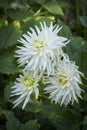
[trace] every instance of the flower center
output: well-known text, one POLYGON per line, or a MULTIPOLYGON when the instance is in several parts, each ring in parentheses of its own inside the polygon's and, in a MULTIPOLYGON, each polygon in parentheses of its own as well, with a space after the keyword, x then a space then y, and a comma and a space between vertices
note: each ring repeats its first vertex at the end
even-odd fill
POLYGON ((24 76, 23 79, 23 83, 25 87, 29 87, 33 86, 34 82, 35 82, 35 78, 32 76, 24 76))
POLYGON ((45 44, 44 45, 44 40, 39 40, 35 39, 33 42, 34 47, 37 49, 42 49, 43 48, 45 44))
POLYGON ((66 84, 67 82, 68 81, 66 76, 65 75, 61 75, 61 73, 58 77, 58 81, 57 79, 58 84, 62 86, 66 84))

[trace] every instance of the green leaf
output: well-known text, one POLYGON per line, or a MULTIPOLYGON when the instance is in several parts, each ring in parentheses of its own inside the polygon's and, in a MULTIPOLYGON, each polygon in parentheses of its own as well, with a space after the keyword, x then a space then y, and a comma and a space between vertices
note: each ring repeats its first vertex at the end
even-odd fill
POLYGON ((87 130, 87 125, 85 125, 84 127, 83 125, 83 130, 87 130))
POLYGON ((72 33, 70 29, 65 23, 60 20, 58 20, 57 24, 61 26, 62 26, 62 28, 59 33, 60 36, 61 34, 61 36, 69 38, 69 41, 72 36, 72 33))
POLYGON ((87 52, 82 52, 81 59, 81 69, 82 71, 85 75, 87 78, 87 52))
POLYGON ((8 24, 7 20, 5 19, 7 18, 0 18, 0 29, 6 27, 8 24))
POLYGON ((19 20, 20 21, 29 17, 33 15, 33 11, 29 10, 30 11, 26 10, 11 10, 7 13, 9 17, 10 16, 13 20, 19 20))
POLYGON ((28 121, 24 124, 22 124, 19 130, 39 130, 39 127, 37 123, 37 120, 31 120, 29 121, 28 121))
POLYGON ((8 101, 10 97, 11 93, 11 87, 13 84, 14 83, 10 83, 7 85, 6 86, 4 90, 4 97, 6 101, 8 101))
POLYGON ((0 51, 0 72, 2 73, 9 74, 13 74, 19 71, 19 69, 14 63, 15 58, 14 57, 14 50, 11 48, 7 49, 5 49, 0 51))
POLYGON ((87 114, 84 118, 83 123, 85 125, 87 125, 87 114))
POLYGON ((38 25, 36 26, 40 27, 40 22, 45 22, 47 26, 49 26, 52 20, 53 21, 52 19, 46 17, 43 17, 39 18, 37 19, 39 20, 31 19, 30 20, 26 22, 21 24, 21 28, 24 34, 25 31, 25 33, 30 30, 28 29, 31 27, 35 29, 35 25, 38 25))
POLYGON ((31 112, 35 113, 39 113, 39 115, 40 115, 44 118, 54 119, 55 118, 60 118, 60 116, 62 112, 64 109, 64 108, 59 105, 55 104, 51 104, 50 102, 32 102, 28 104, 27 105, 25 108, 25 110, 31 112))
POLYGON ((82 26, 87 27, 87 16, 80 16, 80 21, 82 25, 82 26))
MULTIPOLYGON (((7 8, 9 8, 8 1, 6 0, 5 1, 1 0, 0 1, 0 7, 7 8)), ((10 3, 9 2, 9 4, 10 4, 10 3)))
POLYGON ((7 120, 6 125, 7 130, 19 130, 20 124, 17 118, 15 117, 13 112, 9 111, 5 111, 5 115, 7 120))
POLYGON ((73 37, 69 40, 71 40, 70 44, 69 42, 66 48, 66 52, 69 56, 71 60, 73 60, 79 65, 81 65, 81 56, 80 58, 81 49, 83 46, 84 41, 83 40, 81 37, 73 37))
POLYGON ((49 103, 51 104, 47 105, 49 104, 42 105, 41 109, 42 107, 42 115, 44 118, 55 119, 60 119, 61 115, 62 112, 64 108, 58 105, 54 104, 49 103))
POLYGON ((80 129, 79 124, 80 123, 76 123, 75 120, 74 118, 74 120, 65 118, 61 120, 53 120, 51 121, 54 126, 55 126, 56 130, 79 130, 80 129))
POLYGON ((80 52, 81 56, 79 54, 80 58, 81 64, 81 69, 82 71, 85 75, 87 78, 87 43, 86 41, 81 49, 80 48, 81 54, 80 52))
POLYGON ((75 109, 68 107, 64 110, 63 109, 60 119, 55 119, 54 117, 51 121, 51 122, 56 129, 57 130, 79 130, 80 124, 81 122, 78 120, 81 119, 81 116, 78 110, 74 108, 75 109))
POLYGON ((63 15, 63 10, 62 9, 56 0, 51 0, 47 2, 42 6, 50 12, 50 13, 58 15, 62 15, 63 17, 64 13, 63 15))
POLYGON ((46 0, 35 0, 36 3, 39 4, 43 5, 45 1, 46 0))
POLYGON ((64 12, 65 14, 65 12, 69 12, 70 11, 70 7, 71 5, 70 1, 65 0, 67 1, 62 0, 64 1, 59 1, 59 3, 64 12))
POLYGON ((30 20, 24 23, 21 23, 21 28, 24 34, 24 31, 26 34, 27 30, 28 32, 30 27, 34 28, 37 22, 36 23, 35 19, 30 19, 30 20))
POLYGON ((46 17, 42 17, 38 19, 37 22, 38 26, 40 26, 40 22, 43 22, 41 23, 45 22, 48 27, 50 26, 51 22, 52 20, 53 22, 53 19, 46 17))
POLYGON ((79 66, 81 71, 87 76, 87 43, 83 41, 84 40, 80 37, 73 37, 72 36, 71 41, 67 46, 65 49, 66 49, 66 52, 69 56, 71 60, 75 61, 78 66, 79 66))
MULTIPOLYGON (((22 1, 18 0, 0 0, 0 7, 1 7, 7 10, 8 9, 19 9, 17 8, 22 9, 29 8, 29 6, 26 2, 26 0, 20 0, 22 1)), ((6 13, 6 12, 5 11, 5 13, 6 13)))
POLYGON ((17 41, 20 37, 20 32, 18 28, 12 25, 9 25, 6 29, 1 32, 0 33, 0 50, 2 48, 6 48, 10 46, 12 46, 18 43, 17 42, 17 41))
POLYGON ((4 109, 0 107, 0 117, 3 113, 4 115, 4 109))

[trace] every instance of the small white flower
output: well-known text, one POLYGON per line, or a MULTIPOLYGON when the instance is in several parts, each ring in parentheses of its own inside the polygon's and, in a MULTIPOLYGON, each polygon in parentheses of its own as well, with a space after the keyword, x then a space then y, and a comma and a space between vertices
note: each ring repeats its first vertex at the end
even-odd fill
POLYGON ((14 85, 13 87, 12 85, 12 90, 11 94, 12 92, 11 96, 19 96, 18 99, 17 99, 13 102, 14 106, 15 107, 19 105, 20 103, 24 101, 22 108, 23 110, 30 99, 31 94, 33 94, 34 92, 35 98, 36 99, 38 99, 39 91, 38 87, 36 86, 38 86, 39 76, 35 77, 33 73, 31 72, 24 71, 22 76, 21 74, 18 79, 17 77, 15 84, 14 85))
POLYGON ((62 47, 64 46, 68 43, 68 39, 57 35, 57 34, 61 29, 61 27, 55 25, 53 26, 52 22, 49 27, 47 27, 45 21, 44 23, 40 23, 41 27, 41 29, 40 29, 36 26, 35 25, 36 33, 34 29, 30 28, 31 32, 27 32, 27 34, 24 34, 22 39, 21 37, 19 41, 24 46, 18 46, 19 50, 16 51, 17 55, 18 58, 19 56, 18 62, 20 66, 25 66, 25 70, 27 70, 34 71, 35 73, 39 72, 40 73, 45 71, 46 70, 48 75, 54 72, 54 68, 56 64, 56 59, 60 58, 62 52, 63 54, 62 47))
POLYGON ((46 83, 50 83, 49 84, 45 89, 46 93, 49 93, 50 95, 49 97, 53 103, 54 100, 56 104, 57 103, 58 103, 62 105, 63 103, 66 106, 71 102, 73 105, 74 101, 78 102, 78 97, 81 98, 82 98, 81 95, 81 91, 83 91, 79 86, 79 84, 83 83, 82 82, 80 76, 80 75, 84 75, 78 70, 78 67, 74 64, 76 63, 70 62, 66 62, 62 61, 58 67, 56 72, 55 75, 52 76, 47 78, 46 81, 46 83))

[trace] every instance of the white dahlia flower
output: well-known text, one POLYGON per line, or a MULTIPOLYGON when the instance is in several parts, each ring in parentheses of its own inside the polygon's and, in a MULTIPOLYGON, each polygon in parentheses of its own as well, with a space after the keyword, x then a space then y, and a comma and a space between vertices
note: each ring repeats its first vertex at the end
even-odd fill
POLYGON ((18 99, 17 99, 13 102, 14 106, 15 107, 19 105, 20 103, 24 101, 22 108, 23 110, 28 102, 29 102, 31 94, 34 95, 35 95, 35 99, 38 99, 39 91, 38 87, 36 86, 38 86, 39 76, 35 77, 33 73, 31 72, 24 71, 22 76, 21 74, 18 79, 17 77, 15 84, 13 85, 15 86, 12 86, 11 98, 13 96, 19 96, 18 99))
POLYGON ((50 83, 49 84, 45 89, 46 93, 49 93, 50 96, 49 97, 53 103, 54 100, 56 102, 54 103, 59 103, 60 105, 64 104, 66 107, 69 103, 73 104, 75 100, 77 103, 78 101, 78 97, 81 98, 82 98, 81 95, 81 91, 83 91, 79 86, 79 84, 83 83, 82 82, 80 76, 80 75, 84 75, 78 70, 78 67, 74 64, 76 63, 66 62, 62 61, 58 67, 56 73, 54 75, 47 78, 46 79, 46 83, 50 83))
POLYGON ((67 38, 63 37, 57 35, 58 33, 61 29, 61 27, 54 25, 51 23, 49 27, 47 27, 45 21, 44 23, 40 23, 41 27, 40 29, 36 26, 35 25, 35 30, 31 28, 30 27, 30 32, 28 31, 25 35, 24 33, 23 38, 20 38, 19 42, 22 43, 23 46, 19 46, 18 48, 20 48, 16 51, 18 59, 18 62, 20 66, 25 66, 25 70, 27 70, 34 71, 35 73, 39 72, 44 72, 46 70, 48 75, 53 72, 54 72, 54 68, 56 64, 56 59, 60 58, 62 52, 63 54, 62 47, 64 46, 68 43, 67 38))

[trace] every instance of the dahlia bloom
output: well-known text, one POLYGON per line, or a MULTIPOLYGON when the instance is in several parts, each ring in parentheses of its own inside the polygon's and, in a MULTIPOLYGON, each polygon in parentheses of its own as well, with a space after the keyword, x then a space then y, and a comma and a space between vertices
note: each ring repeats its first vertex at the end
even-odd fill
POLYGON ((14 104, 14 108, 20 104, 22 102, 24 102, 22 108, 23 110, 25 108, 26 104, 30 101, 30 97, 31 95, 35 96, 35 99, 38 99, 39 91, 38 87, 36 86, 38 86, 39 76, 35 77, 33 73, 32 72, 24 71, 22 76, 21 74, 18 79, 17 77, 15 84, 12 86, 11 98, 13 96, 20 96, 12 103, 14 104))
POLYGON ((55 59, 60 59, 60 55, 61 57, 63 52, 62 49, 62 47, 66 45, 68 43, 68 39, 64 37, 59 36, 57 35, 58 33, 61 29, 61 27, 54 25, 51 23, 49 27, 47 27, 45 21, 44 23, 40 23, 41 28, 40 29, 36 26, 35 25, 35 30, 32 28, 30 28, 30 32, 28 31, 25 35, 24 33, 23 37, 19 39, 21 40, 17 40, 24 46, 18 46, 19 49, 16 51, 18 59, 18 63, 20 66, 24 66, 24 70, 34 71, 34 74, 41 73, 45 71, 46 71, 48 75, 54 72, 54 68, 58 61, 58 60, 55 59))
POLYGON ((73 104, 75 100, 77 103, 78 101, 78 97, 81 98, 82 98, 81 95, 81 91, 83 91, 79 86, 79 84, 83 83, 82 82, 80 76, 80 75, 84 75, 78 70, 78 68, 75 64, 74 62, 70 62, 70 61, 68 62, 62 61, 58 67, 54 75, 51 76, 46 78, 46 83, 50 84, 45 88, 46 93, 49 93, 49 97, 53 103, 54 100, 55 103, 59 103, 60 105, 64 104, 66 107, 69 103, 73 104))

